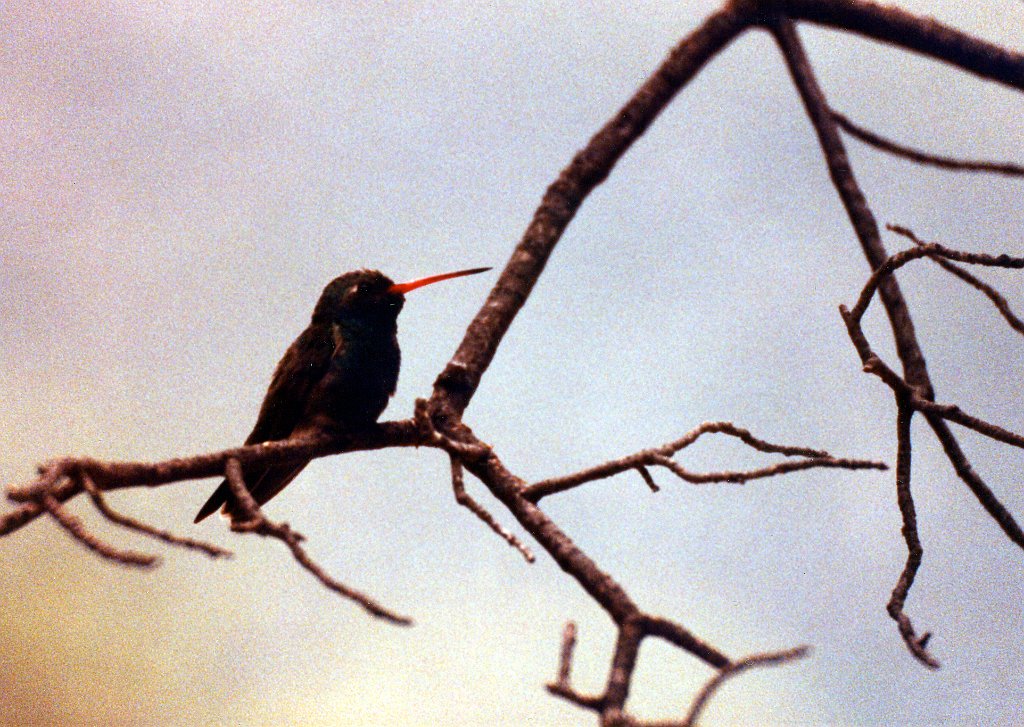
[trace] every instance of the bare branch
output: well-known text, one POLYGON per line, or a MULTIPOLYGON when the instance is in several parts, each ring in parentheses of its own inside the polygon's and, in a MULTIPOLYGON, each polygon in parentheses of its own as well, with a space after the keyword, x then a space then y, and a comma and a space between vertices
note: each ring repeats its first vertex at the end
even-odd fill
POLYGON ((557 683, 562 684, 569 684, 571 677, 571 664, 576 641, 576 627, 575 623, 570 621, 566 623, 563 632, 562 647, 560 653, 559 670, 557 679, 557 683))
POLYGON ((134 531, 159 539, 169 544, 202 551, 213 558, 232 556, 231 551, 212 544, 190 538, 178 536, 164 530, 160 530, 140 521, 117 512, 110 507, 102 493, 92 481, 88 474, 83 472, 81 476, 83 486, 99 512, 110 521, 134 531))
POLYGON ((305 537, 291 529, 287 523, 275 523, 266 518, 245 485, 241 464, 237 459, 229 458, 225 467, 225 475, 238 508, 245 519, 232 520, 231 529, 236 532, 250 532, 263 536, 278 539, 288 547, 296 561, 329 589, 361 606, 371 615, 398 625, 412 625, 412 619, 399 615, 384 607, 368 596, 339 582, 326 573, 316 562, 311 559, 301 545, 305 537))
MULTIPOLYGON (((907 563, 887 607, 909 648, 924 664, 938 666, 926 651, 927 634, 917 637, 903 608, 921 558, 910 480, 911 466, 910 422, 915 410, 923 411, 959 474, 1008 533, 1024 544, 1024 534, 968 464, 945 420, 954 421, 1020 447, 1024 438, 961 412, 956 406, 936 404, 922 351, 893 272, 908 261, 928 256, 984 293, 999 307, 1002 296, 948 260, 1007 266, 1008 257, 994 258, 927 245, 889 257, 880 239, 877 223, 853 174, 837 127, 858 128, 830 110, 794 28, 792 17, 842 28, 921 52, 987 78, 1024 89, 1024 57, 933 22, 861 0, 730 0, 674 48, 660 68, 573 159, 550 187, 493 290, 435 385, 430 401, 418 400, 414 419, 384 424, 363 432, 257 445, 160 463, 105 463, 86 458, 60 460, 44 467, 37 482, 8 492, 20 506, 0 518, 0 535, 12 532, 46 511, 85 546, 119 562, 149 566, 156 558, 114 549, 91 534, 60 504, 86 490, 102 514, 113 522, 178 545, 214 549, 161 531, 110 510, 100 492, 225 474, 239 509, 231 529, 280 539, 296 560, 329 588, 375 615, 398 624, 412 623, 330 577, 301 547, 303 536, 284 523, 270 522, 250 495, 243 478, 243 465, 301 460, 357 449, 428 445, 450 454, 454 497, 532 562, 533 553, 465 492, 463 467, 479 479, 558 564, 607 612, 619 631, 605 692, 598 697, 578 694, 569 683, 576 628, 570 623, 564 632, 558 677, 547 689, 585 708, 599 712, 604 726, 640 724, 624 711, 643 638, 660 637, 720 671, 695 698, 684 724, 691 724, 723 681, 751 666, 786 662, 804 656, 806 648, 754 655, 735 662, 673 621, 644 613, 617 581, 603 571, 536 504, 544 496, 635 469, 653 492, 659 490, 648 468, 661 465, 688 482, 742 482, 810 467, 885 468, 881 462, 836 458, 821 450, 770 444, 727 422, 707 422, 677 441, 527 487, 461 419, 502 339, 541 274, 557 242, 583 202, 682 87, 712 58, 754 23, 764 23, 774 35, 816 131, 835 186, 873 272, 853 312, 840 309, 865 368, 892 387, 898 402, 897 492, 908 550, 907 563), (693 474, 671 457, 710 431, 736 437, 756 450, 792 459, 756 469, 693 474), (876 290, 886 308, 904 375, 897 375, 873 353, 859 322, 876 290)), ((939 164, 936 158, 859 131, 892 152, 939 164)), ((1013 325, 1008 308, 999 308, 1013 325)))
POLYGON ((887 466, 883 462, 842 458, 825 457, 819 458, 786 461, 763 467, 744 471, 725 471, 705 473, 693 473, 668 458, 658 458, 657 463, 669 469, 682 479, 693 484, 725 483, 742 484, 751 480, 765 478, 793 472, 816 468, 869 469, 886 470, 887 466))
POLYGON ((493 452, 489 446, 474 437, 464 440, 444 434, 435 425, 432 419, 430 402, 425 399, 419 398, 415 401, 414 410, 414 421, 424 443, 435 446, 449 453, 450 457, 457 457, 462 461, 479 460, 488 456, 493 452))
POLYGON ((32 521, 46 510, 39 501, 31 501, 22 504, 13 510, 0 514, 0 537, 11 533, 32 521))
POLYGON ((926 153, 891 141, 855 124, 842 114, 833 110, 833 118, 842 129, 859 140, 882 151, 904 158, 916 163, 954 171, 981 172, 993 173, 1011 176, 1024 176, 1024 166, 1015 164, 972 160, 963 160, 926 153))
POLYGON ((597 712, 601 712, 603 701, 602 697, 597 695, 589 695, 578 692, 569 683, 547 683, 546 688, 550 694, 564 699, 582 708, 597 712))
POLYGON ((614 166, 679 91, 719 52, 747 28, 753 17, 750 9, 728 2, 725 7, 711 14, 700 27, 679 42, 657 70, 603 128, 599 130, 548 188, 521 240, 483 306, 469 326, 460 346, 434 384, 431 407, 449 409, 452 415, 459 417, 471 400, 505 333, 532 290, 557 242, 591 191, 606 179, 614 166))
POLYGON ((241 463, 237 459, 231 458, 226 461, 224 474, 234 498, 237 502, 238 509, 244 517, 232 518, 232 524, 257 523, 265 519, 258 504, 252 496, 245 482, 241 463))
POLYGON ((675 622, 665 618, 645 615, 643 619, 644 632, 648 635, 660 638, 686 651, 696 654, 707 654, 701 659, 706 663, 715 668, 723 668, 731 662, 725 655, 713 649, 702 641, 691 632, 675 622))
MULTIPOLYGON (((805 109, 818 137, 833 184, 843 205, 866 258, 873 271, 883 265, 889 256, 881 239, 876 219, 853 172, 840 132, 824 94, 819 85, 793 23, 784 19, 777 19, 770 27, 803 102, 805 109)), ((881 280, 879 293, 889 319, 894 341, 907 381, 922 388, 930 397, 932 389, 924 356, 919 345, 910 312, 895 277, 885 276, 881 280)), ((787 12, 794 12, 807 4, 787 3, 787 12)), ((929 34, 928 28, 917 28, 921 33, 929 34)), ((885 17, 873 19, 884 25, 885 17)), ((915 26, 919 19, 909 16, 915 26)), ((877 5, 868 8, 878 10, 877 5)))
POLYGON ((583 708, 600 713, 602 725, 616 725, 620 727, 682 727, 695 724, 701 711, 717 690, 726 680, 752 667, 786 663, 804 657, 809 651, 809 647, 803 646, 787 650, 754 654, 737 661, 725 661, 717 665, 718 673, 698 692, 685 719, 653 722, 636 720, 625 711, 625 704, 642 640, 648 636, 658 636, 678 645, 679 627, 671 622, 658 618, 640 616, 620 626, 613 661, 605 691, 599 695, 590 695, 579 692, 571 685, 571 670, 573 653, 576 641, 576 627, 572 622, 567 623, 563 632, 557 680, 546 685, 549 692, 583 708))
POLYGON ((901 378, 876 355, 872 354, 865 363, 863 368, 865 372, 875 374, 900 395, 906 396, 909 404, 915 409, 959 424, 998 441, 1020 448, 1024 448, 1024 436, 1008 430, 966 413, 955 404, 940 404, 921 396, 901 378))
POLYGON ((1024 533, 1009 511, 1002 504, 985 482, 975 471, 944 420, 932 414, 925 413, 924 415, 941 443, 948 458, 958 475, 965 483, 985 509, 1001 528, 1006 536, 1019 547, 1024 548, 1024 533))
POLYGON ((908 406, 923 413, 939 439, 948 458, 958 474, 1012 542, 1024 549, 1024 532, 1010 513, 973 469, 948 426, 945 420, 954 421, 979 433, 1012 446, 1024 448, 1024 435, 1020 435, 963 412, 958 406, 939 404, 921 394, 918 388, 911 386, 875 354, 865 336, 859 321, 841 304, 840 312, 846 324, 849 335, 863 362, 863 371, 876 375, 894 391, 899 406, 908 406))
POLYGON ((690 727, 696 724, 701 712, 720 687, 729 679, 753 667, 784 664, 805 657, 810 651, 809 647, 803 646, 787 650, 755 654, 745 657, 722 669, 710 680, 704 685, 693 701, 687 714, 681 723, 681 727, 690 727))
POLYGON ((911 491, 911 422, 914 411, 907 402, 898 400, 897 425, 897 438, 898 446, 896 472, 897 500, 903 521, 902 532, 907 545, 908 554, 905 566, 891 595, 887 608, 889 615, 897 622, 899 631, 909 650, 922 663, 933 669, 939 669, 939 662, 925 649, 931 634, 925 633, 918 637, 903 608, 923 556, 923 551, 917 531, 915 506, 911 491))
POLYGON ((357 450, 362 451, 386 448, 424 445, 414 420, 384 422, 356 432, 325 433, 312 437, 272 441, 183 458, 177 458, 155 463, 129 462, 103 462, 87 457, 56 460, 44 466, 46 474, 29 486, 9 488, 8 496, 14 501, 31 500, 51 487, 46 478, 57 479, 61 476, 86 470, 100 489, 104 491, 143 486, 157 486, 179 481, 221 476, 229 459, 237 459, 242 465, 280 463, 321 457, 357 450))
POLYGON ((603 709, 604 700, 602 696, 585 695, 578 692, 571 686, 571 675, 572 661, 576 640, 576 625, 572 622, 568 622, 564 628, 560 653, 558 676, 556 680, 546 685, 547 690, 551 693, 588 710, 599 712, 603 709))
MULTIPOLYGON (((891 261, 880 238, 877 223, 855 178, 833 115, 815 77, 792 22, 775 18, 770 26, 817 133, 835 187, 843 203, 869 263, 876 274, 872 276, 888 315, 897 351, 903 365, 904 375, 900 380, 922 401, 933 399, 933 388, 909 311, 895 278, 891 273, 877 274, 878 270, 891 261)), ((1008 69, 1005 61, 1018 67, 1010 70, 1012 77, 1024 87, 1024 59, 1009 59, 1005 52, 1001 57, 987 53, 983 45, 935 23, 926 24, 899 11, 894 12, 855 1, 843 4, 880 16, 871 22, 896 16, 892 26, 910 26, 910 47, 959 63, 964 67, 982 74, 992 72, 998 74, 1008 69)), ((865 365, 873 353, 859 325, 859 317, 840 307, 852 340, 865 365)), ((926 638, 915 637, 909 623, 898 618, 903 615, 901 602, 895 616, 904 639, 919 658, 923 655, 926 638)), ((813 14, 829 8, 835 8, 837 3, 826 0, 814 5, 803 2, 785 3, 789 13, 798 6, 813 14)), ((905 452, 904 467, 909 478, 909 448, 905 452)), ((907 522, 906 499, 899 504, 907 522)), ((905 398, 897 400, 902 412, 905 408, 905 398)), ((956 444, 952 434, 946 430, 951 442, 956 444)), ((864 32, 872 33, 873 27, 865 27, 864 32)), ((909 447, 909 434, 905 441, 909 447)))
POLYGON ((106 559, 125 565, 146 568, 154 566, 159 560, 157 556, 140 553, 136 551, 118 549, 106 543, 88 531, 81 520, 67 511, 57 499, 45 494, 40 500, 42 506, 65 531, 89 549, 106 559))
POLYGON ((995 255, 967 252, 951 249, 936 243, 930 243, 896 253, 884 261, 882 265, 875 269, 865 285, 856 304, 850 311, 850 315, 858 321, 862 318, 875 292, 883 280, 890 279, 894 271, 912 261, 927 257, 944 258, 977 265, 1015 269, 1024 269, 1024 258, 1005 255, 995 255))
POLYGON ((608 681, 604 688, 604 694, 601 699, 601 723, 611 725, 623 725, 633 721, 626 717, 626 700, 630 693, 630 685, 633 681, 633 674, 637 664, 637 657, 640 653, 640 643, 645 637, 643 616, 638 615, 618 625, 618 637, 615 641, 615 650, 611 657, 611 668, 608 672, 608 681))
POLYGON ((321 435, 316 437, 268 442, 153 463, 135 462, 104 462, 89 457, 65 458, 52 461, 40 467, 40 477, 28 485, 8 487, 8 498, 24 505, 0 517, 0 536, 13 532, 38 517, 44 510, 36 501, 45 494, 51 494, 59 503, 83 493, 80 474, 87 474, 100 490, 105 491, 137 487, 154 487, 182 481, 222 475, 228 459, 236 459, 244 465, 306 460, 349 451, 382 449, 387 447, 433 445, 422 440, 416 421, 410 420, 381 423, 361 431, 321 435))
POLYGON ((646 466, 639 464, 635 468, 653 494, 660 491, 660 488, 654 480, 649 470, 646 466))
POLYGON ((806 20, 843 31, 851 31, 897 47, 905 48, 953 65, 981 77, 1019 89, 1024 91, 1024 55, 969 35, 930 18, 921 17, 896 7, 859 0, 766 0, 754 4, 764 6, 767 10, 781 13, 795 20, 806 20))
MULTIPOLYGON (((840 312, 862 361, 864 371, 878 376, 901 398, 914 409, 929 415, 953 421, 996 440, 1024 449, 1024 435, 1020 435, 966 413, 956 405, 935 403, 929 391, 927 396, 884 363, 872 349, 862 330, 861 321, 874 294, 897 269, 914 260, 929 257, 955 260, 972 264, 1013 269, 1024 269, 1024 258, 959 251, 933 243, 921 243, 913 237, 919 246, 896 253, 883 262, 870 276, 852 310, 840 305, 840 312)), ((913 236, 906 228, 896 228, 913 236)))
MULTIPOLYGON (((930 259, 941 267, 983 293, 996 307, 1000 313, 1010 326, 1019 333, 1024 334, 1024 322, 1014 314, 1005 298, 991 286, 985 283, 963 268, 936 254, 929 254, 930 259)), ((903 226, 888 224, 888 229, 909 239, 916 245, 923 246, 930 244, 919 240, 911 230, 903 226)))
POLYGON ((639 616, 628 619, 621 623, 603 700, 603 718, 613 722, 617 716, 625 714, 625 707, 642 640, 647 634, 645 630, 646 622, 643 617, 639 616))
POLYGON ((475 515, 500 537, 519 552, 527 562, 531 563, 535 562, 535 557, 529 548, 519 540, 516 536, 501 525, 480 505, 466 492, 464 482, 462 466, 455 457, 451 455, 451 475, 454 494, 457 503, 466 508, 475 515))
POLYGON ((818 467, 854 469, 887 469, 884 463, 867 460, 836 458, 824 451, 801 447, 774 444, 755 437, 747 430, 728 422, 705 422, 678 439, 655 448, 645 450, 568 475, 540 481, 524 489, 524 496, 534 503, 549 495, 563 492, 586 483, 606 478, 631 470, 638 470, 655 492, 659 491, 646 469, 647 466, 660 466, 668 469, 682 479, 693 484, 716 483, 743 483, 750 480, 818 467), (703 435, 711 433, 720 433, 737 438, 757 451, 805 458, 800 460, 783 462, 761 468, 744 471, 726 471, 694 474, 669 458, 694 443, 703 435))

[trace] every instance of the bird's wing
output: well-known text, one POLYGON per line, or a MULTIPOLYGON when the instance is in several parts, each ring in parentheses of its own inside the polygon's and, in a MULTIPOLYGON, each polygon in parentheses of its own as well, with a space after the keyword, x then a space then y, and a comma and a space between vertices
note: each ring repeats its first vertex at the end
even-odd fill
POLYGON ((253 429, 244 443, 248 445, 287 438, 298 425, 313 390, 327 372, 335 346, 330 331, 324 327, 311 325, 293 342, 282 358, 275 370, 253 429))
MULTIPOLYGON (((334 346, 330 331, 318 326, 310 326, 292 343, 276 368, 253 429, 245 441, 246 445, 288 438, 299 424, 312 391, 328 370, 334 346)), ((287 485, 305 466, 307 462, 294 462, 244 469, 247 486, 257 502, 262 505, 287 485)), ((229 500, 230 487, 225 479, 200 510, 194 522, 198 523, 217 510, 229 500)))

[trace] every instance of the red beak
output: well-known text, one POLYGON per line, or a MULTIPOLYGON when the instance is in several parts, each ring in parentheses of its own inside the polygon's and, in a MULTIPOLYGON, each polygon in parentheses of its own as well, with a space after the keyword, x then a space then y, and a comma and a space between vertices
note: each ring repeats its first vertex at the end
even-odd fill
POLYGON ((492 268, 484 267, 463 270, 430 276, 404 283, 394 284, 388 288, 388 293, 395 293, 404 294, 412 290, 444 280, 486 272, 492 268))

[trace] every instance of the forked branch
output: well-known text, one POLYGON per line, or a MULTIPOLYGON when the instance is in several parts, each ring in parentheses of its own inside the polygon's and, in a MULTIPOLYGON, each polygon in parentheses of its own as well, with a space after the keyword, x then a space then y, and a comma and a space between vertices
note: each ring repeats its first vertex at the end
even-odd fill
POLYGON ((883 462, 848 458, 837 458, 824 451, 797 446, 777 445, 755 437, 747 430, 728 422, 705 422, 678 439, 655 448, 647 449, 568 475, 539 481, 526 488, 523 493, 526 498, 536 503, 546 496, 566 491, 587 483, 606 478, 631 470, 637 470, 654 493, 659 490, 646 467, 654 466, 666 468, 681 479, 692 484, 727 483, 741 484, 753 480, 813 468, 874 469, 883 470, 887 468, 883 462), (703 434, 720 433, 737 438, 759 452, 781 454, 792 459, 755 469, 747 470, 731 470, 703 473, 691 472, 670 458, 695 443, 703 434))
MULTIPOLYGON (((934 401, 929 391, 923 391, 888 366, 872 347, 863 330, 862 320, 874 295, 899 268, 913 261, 929 257, 937 262, 953 260, 969 264, 1018 270, 1024 269, 1024 258, 959 251, 934 243, 921 243, 907 228, 894 228, 917 243, 917 247, 896 253, 883 262, 870 276, 853 308, 840 305, 840 312, 851 340, 861 359, 864 371, 875 375, 893 390, 899 409, 906 407, 924 414, 937 436, 954 468, 1010 540, 1024 550, 1024 532, 1011 514, 974 470, 948 427, 947 422, 954 422, 992 439, 1024 450, 1024 434, 1017 433, 966 412, 955 404, 941 404, 934 401)), ((991 298, 1006 301, 995 289, 958 268, 959 278, 969 277, 991 298)), ((1017 331, 1013 320, 1001 309, 1010 326, 1017 331)))
MULTIPOLYGON (((981 292, 990 300, 1011 328, 1024 335, 1024 322, 1012 310, 1007 299, 992 286, 979 279, 963 267, 952 262, 940 253, 933 254, 929 253, 929 257, 939 266, 981 292)), ((887 229, 907 238, 920 247, 936 243, 927 243, 917 238, 915 234, 908 228, 898 225, 888 224, 887 229)))
MULTIPOLYGON (((923 411, 957 472, 1011 540, 1024 548, 1024 534, 1008 511, 974 471, 947 424, 946 419, 959 422, 1008 443, 1017 443, 1020 436, 966 415, 956 407, 934 405, 934 390, 906 301, 892 272, 901 265, 925 255, 939 255, 944 251, 926 246, 889 256, 881 240, 876 220, 854 174, 839 131, 839 123, 821 90, 791 18, 798 17, 857 30, 871 36, 923 52, 986 77, 1024 90, 1024 56, 986 45, 933 21, 924 21, 894 8, 884 8, 855 0, 781 0, 775 4, 778 14, 768 14, 766 23, 775 38, 817 134, 834 185, 873 272, 853 312, 841 307, 843 318, 866 371, 876 373, 893 388, 899 412, 923 411), (860 319, 877 290, 886 311, 904 374, 897 375, 874 354, 860 327, 860 319)), ((897 487, 909 552, 907 565, 888 608, 912 654, 928 666, 938 665, 925 650, 927 635, 917 638, 902 609, 921 555, 909 486, 909 414, 905 414, 908 428, 898 439, 905 478, 897 487)), ((959 261, 1006 266, 1008 258, 968 254, 953 257, 959 261)))
POLYGON ((628 675, 632 672, 642 639, 654 633, 654 623, 639 619, 620 631, 609 679, 604 692, 598 695, 580 693, 572 684, 571 676, 573 656, 576 642, 576 625, 571 621, 564 626, 557 678, 545 686, 550 693, 583 708, 601 714, 601 725, 614 725, 618 727, 690 727, 696 724, 700 714, 720 687, 729 679, 753 667, 784 664, 805 657, 811 650, 804 646, 786 650, 753 654, 719 666, 715 674, 698 692, 684 717, 678 720, 643 721, 629 715, 622 709, 629 683, 628 675))

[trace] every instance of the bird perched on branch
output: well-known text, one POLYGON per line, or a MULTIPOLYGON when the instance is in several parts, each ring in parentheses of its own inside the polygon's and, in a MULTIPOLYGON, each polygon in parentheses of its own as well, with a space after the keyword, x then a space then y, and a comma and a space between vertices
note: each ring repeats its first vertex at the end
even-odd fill
MULTIPOLYGON (((400 352, 397 340, 397 319, 409 291, 444 280, 484 272, 491 268, 473 268, 397 284, 378 271, 360 270, 345 273, 328 283, 314 309, 311 322, 286 351, 274 373, 253 430, 245 441, 246 445, 298 437, 326 431, 351 431, 374 424, 385 408, 389 398, 395 391, 400 365, 400 352)), ((297 476, 309 461, 261 464, 244 467, 245 484, 260 506, 276 495, 297 476)), ((221 507, 229 517, 237 515, 229 484, 224 480, 195 517, 196 524, 221 507)))

